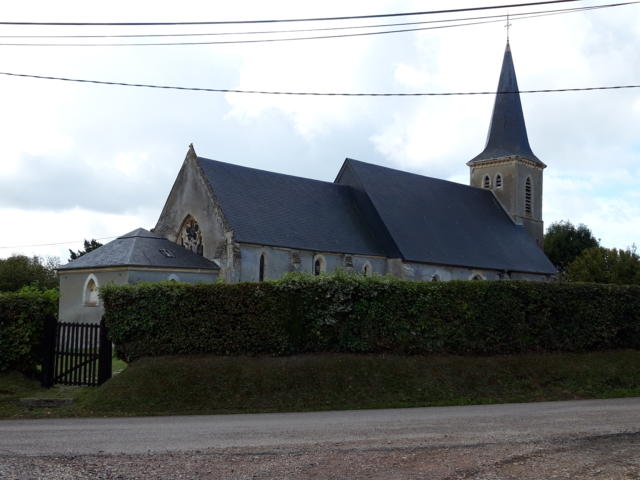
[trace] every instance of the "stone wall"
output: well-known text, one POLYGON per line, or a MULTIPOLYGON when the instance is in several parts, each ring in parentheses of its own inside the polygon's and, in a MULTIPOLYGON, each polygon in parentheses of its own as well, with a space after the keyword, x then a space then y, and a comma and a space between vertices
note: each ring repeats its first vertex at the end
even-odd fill
POLYGON ((68 322, 99 323, 104 313, 104 309, 100 299, 94 304, 87 304, 86 299, 86 289, 88 281, 92 279, 96 282, 98 288, 109 283, 122 284, 129 284, 141 282, 155 282, 172 280, 189 283, 215 282, 217 276, 216 272, 208 271, 155 270, 120 267, 122 268, 73 271, 59 271, 60 288, 59 311, 59 321, 68 322))
POLYGON ((214 282, 217 277, 217 273, 212 271, 183 271, 177 270, 173 271, 165 270, 137 270, 133 268, 129 270, 129 278, 128 283, 132 284, 140 282, 155 282, 172 280, 180 282, 191 283, 199 283, 214 282))
POLYGON ((59 310, 59 321, 68 322, 93 323, 99 323, 104 313, 104 310, 100 300, 94 305, 85 305, 85 291, 87 283, 90 279, 94 279, 98 288, 108 283, 123 284, 128 283, 128 272, 124 269, 117 271, 96 270, 92 271, 58 271, 60 289, 59 310))
POLYGON ((384 275, 389 274, 406 280, 423 281, 471 280, 475 275, 482 279, 489 280, 511 279, 541 281, 547 280, 547 276, 543 275, 520 273, 512 273, 507 276, 497 270, 473 269, 467 268, 404 262, 400 259, 388 259, 380 257, 341 254, 242 244, 239 248, 241 269, 238 276, 239 281, 258 281, 259 277, 260 256, 265 255, 265 280, 276 280, 286 273, 295 271, 313 273, 314 258, 320 254, 326 262, 326 273, 332 273, 339 269, 361 273, 366 262, 370 265, 372 273, 378 275, 384 275))
POLYGON ((460 267, 435 265, 415 263, 406 263, 402 262, 402 278, 407 280, 424 281, 439 281, 462 280, 482 279, 485 280, 500 280, 504 279, 540 281, 545 281, 549 278, 545 275, 529 273, 520 273, 512 272, 507 275, 497 270, 475 269, 460 267))
POLYGON ((190 149, 171 190, 161 214, 153 231, 173 242, 179 243, 178 235, 186 218, 191 217, 196 220, 202 232, 204 257, 219 262, 221 269, 220 275, 228 281, 239 281, 236 273, 239 269, 239 252, 233 240, 233 234, 227 223, 215 197, 197 164, 197 158, 194 151, 190 149))
POLYGON ((367 262, 371 267, 372 273, 381 275, 386 274, 386 259, 382 257, 340 254, 327 252, 319 252, 275 247, 241 244, 239 248, 240 252, 240 261, 241 267, 238 281, 259 281, 260 256, 265 255, 265 280, 277 279, 289 272, 303 272, 312 273, 316 257, 321 256, 325 263, 325 272, 332 273, 339 269, 357 272, 363 272, 363 267, 367 262))

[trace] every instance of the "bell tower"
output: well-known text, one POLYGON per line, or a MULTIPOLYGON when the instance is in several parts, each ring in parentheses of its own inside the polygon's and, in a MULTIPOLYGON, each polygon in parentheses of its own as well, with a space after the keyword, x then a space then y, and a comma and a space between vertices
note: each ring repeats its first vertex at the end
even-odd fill
POLYGON ((538 245, 542 247, 544 231, 542 215, 543 169, 547 167, 532 151, 529 143, 509 41, 507 40, 494 106, 484 151, 466 163, 470 168, 470 186, 491 189, 515 222, 524 226, 535 239, 538 245))

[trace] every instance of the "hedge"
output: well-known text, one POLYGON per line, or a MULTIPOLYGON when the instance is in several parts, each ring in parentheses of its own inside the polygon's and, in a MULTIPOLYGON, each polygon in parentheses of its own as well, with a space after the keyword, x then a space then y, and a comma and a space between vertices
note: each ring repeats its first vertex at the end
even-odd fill
POLYGON ((607 349, 640 347, 640 286, 504 281, 405 282, 384 277, 368 278, 343 274, 334 276, 295 275, 276 282, 196 285, 169 283, 103 287, 101 291, 111 338, 120 356, 127 360, 147 356, 206 353, 221 355, 256 354, 278 355, 311 352, 388 352, 410 354, 442 353, 461 354, 503 354, 525 352, 578 352, 607 349))
POLYGON ((26 287, 17 292, 0 292, 0 371, 15 370, 30 374, 35 372, 36 366, 41 360, 41 347, 43 334, 44 322, 47 317, 56 316, 58 293, 54 290, 41 291, 34 288, 26 287))

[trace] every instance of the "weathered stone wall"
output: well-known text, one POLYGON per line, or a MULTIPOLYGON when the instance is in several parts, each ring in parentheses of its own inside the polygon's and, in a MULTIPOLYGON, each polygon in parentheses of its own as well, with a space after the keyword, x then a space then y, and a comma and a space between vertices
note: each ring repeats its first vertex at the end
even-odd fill
POLYGON ((233 233, 227 223, 215 197, 204 177, 197 163, 197 157, 194 151, 190 148, 155 227, 154 232, 178 244, 178 236, 181 227, 188 216, 192 216, 197 222, 202 233, 203 241, 203 254, 207 259, 215 260, 220 264, 221 270, 220 275, 228 281, 238 281, 239 263, 239 251, 233 240, 233 233))
POLYGON ((265 254, 265 279, 269 280, 276 279, 289 272, 302 272, 313 273, 314 260, 318 254, 324 259, 327 274, 340 269, 357 272, 362 272, 366 262, 370 265, 373 273, 382 275, 386 273, 386 259, 381 257, 373 257, 357 255, 350 255, 283 248, 241 244, 240 248, 241 270, 238 281, 258 281, 259 275, 260 255, 265 254))
POLYGON ((214 282, 218 275, 214 272, 205 271, 199 272, 174 270, 176 271, 164 270, 160 271, 152 270, 141 270, 131 269, 129 272, 129 283, 148 282, 155 282, 173 280, 180 282, 191 283, 199 283, 214 282))
POLYGON ((59 320, 66 322, 99 323, 104 313, 104 309, 99 299, 95 306, 85 305, 85 291, 88 280, 93 278, 99 288, 109 283, 122 284, 144 282, 155 282, 173 280, 190 283, 214 282, 217 277, 216 272, 204 271, 156 270, 148 270, 123 267, 114 269, 105 269, 59 272, 60 291, 59 308, 59 320))
POLYGON ((87 306, 84 301, 85 289, 87 282, 91 275, 95 278, 98 288, 108 283, 123 284, 128 283, 128 273, 125 269, 118 271, 69 271, 71 272, 58 271, 60 289, 59 310, 59 321, 70 322, 93 323, 99 323, 104 313, 103 307, 100 301, 94 306, 87 306))
MULTIPOLYGON (((457 280, 468 280, 477 275, 486 280, 498 280, 507 278, 500 271, 402 262, 402 259, 388 259, 381 257, 375 257, 356 255, 349 255, 321 252, 316 252, 283 248, 241 244, 240 249, 240 259, 241 269, 238 281, 258 281, 259 275, 260 255, 265 254, 265 280, 276 280, 286 273, 295 271, 312 273, 314 260, 317 255, 322 255, 326 263, 326 272, 331 273, 341 269, 362 273, 365 263, 370 264, 373 274, 380 275, 390 274, 406 280, 423 281, 431 281, 435 279, 442 281, 457 280)), ((548 278, 544 275, 520 273, 511 273, 508 278, 524 280, 544 281, 548 278)))
POLYGON ((545 281, 549 278, 545 275, 522 273, 511 273, 507 276, 502 272, 494 270, 463 268, 465 267, 444 266, 415 263, 403 263, 402 268, 403 274, 401 278, 408 280, 423 281, 431 281, 436 280, 440 281, 461 280, 470 280, 477 275, 482 279, 487 280, 496 280, 507 279, 520 280, 545 281))
POLYGON ((516 223, 524 225, 527 230, 536 240, 539 246, 542 246, 544 227, 542 217, 543 169, 517 157, 511 157, 507 159, 492 161, 471 167, 470 172, 470 185, 479 188, 483 188, 485 174, 491 179, 491 189, 500 202, 516 223), (532 187, 532 214, 525 213, 525 182, 527 177, 531 177, 532 187), (502 187, 496 187, 496 174, 502 175, 502 187))

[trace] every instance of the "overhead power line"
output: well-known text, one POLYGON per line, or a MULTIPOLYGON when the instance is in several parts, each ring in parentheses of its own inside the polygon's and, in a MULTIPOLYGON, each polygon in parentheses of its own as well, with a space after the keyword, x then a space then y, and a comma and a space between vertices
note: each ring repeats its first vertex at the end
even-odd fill
MULTIPOLYGON (((463 27, 502 22, 507 15, 497 15, 477 18, 492 18, 473 22, 455 23, 425 27, 420 27, 357 33, 349 33, 330 35, 257 39, 209 41, 154 42, 134 43, 19 43, 2 42, 0 46, 45 47, 130 47, 153 46, 190 46, 244 44, 284 42, 332 39, 392 34, 422 31, 463 27)), ((512 15, 509 20, 523 20, 554 15, 573 13, 592 10, 598 8, 606 8, 640 3, 640 1, 636 1, 593 7, 588 7, 533 13, 524 13, 514 19, 512 15)), ((441 23, 438 21, 433 22, 413 22, 406 25, 426 23, 441 23)), ((184 34, 182 36, 196 36, 204 34, 184 34)), ((323 29, 314 30, 309 31, 318 31, 323 29)), ((353 27, 343 27, 348 29, 353 27)), ((223 35, 232 35, 226 34, 219 33, 223 35)))
POLYGON ((135 43, 10 43, 6 42, 0 43, 0 46, 47 47, 127 47, 150 46, 182 46, 246 44, 286 42, 295 41, 318 40, 369 36, 432 30, 468 26, 491 23, 501 22, 504 20, 499 19, 495 20, 489 20, 456 24, 433 26, 369 32, 359 33, 352 33, 318 36, 293 37, 240 40, 207 41, 187 42, 189 41, 177 42, 157 42, 135 43))
POLYGON ((222 21, 201 21, 169 22, 46 22, 24 21, 0 21, 0 25, 47 26, 158 26, 181 25, 217 25, 240 24, 279 23, 335 21, 352 20, 409 16, 415 16, 488 10, 563 3, 579 2, 584 0, 550 0, 544 1, 476 7, 426 11, 379 14, 347 16, 275 19, 234 20, 222 21))
MULTIPOLYGON (((24 248, 37 247, 49 246, 66 245, 80 243, 84 240, 77 240, 75 241, 60 242, 50 243, 35 244, 27 245, 20 245, 4 246, 0 246, 0 249, 24 248)), ((109 240, 119 238, 115 236, 109 237, 102 237, 93 240, 109 240)))
MULTIPOLYGON (((325 27, 267 30, 260 30, 221 32, 141 34, 114 34, 50 35, 0 35, 0 38, 42 39, 49 38, 89 39, 102 38, 151 38, 184 37, 229 36, 254 35, 264 35, 290 33, 301 33, 348 30, 359 30, 373 28, 381 28, 442 23, 448 23, 477 20, 492 19, 505 19, 507 14, 490 15, 419 21, 360 25, 325 27)), ((592 6, 532 11, 509 14, 511 20, 524 16, 543 14, 551 14, 572 13, 636 4, 640 3, 640 0, 592 6)))
POLYGON ((516 94, 568 92, 605 90, 640 88, 640 84, 570 88, 552 89, 535 89, 503 92, 487 91, 447 92, 388 92, 384 93, 378 92, 309 92, 252 90, 178 86, 119 82, 83 79, 5 72, 0 72, 0 75, 25 78, 104 85, 159 89, 203 92, 272 95, 295 96, 312 96, 361 97, 408 97, 431 96, 466 96, 489 95, 503 95, 516 94))

